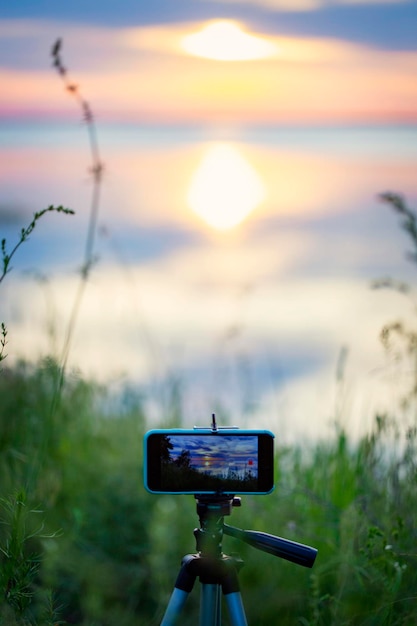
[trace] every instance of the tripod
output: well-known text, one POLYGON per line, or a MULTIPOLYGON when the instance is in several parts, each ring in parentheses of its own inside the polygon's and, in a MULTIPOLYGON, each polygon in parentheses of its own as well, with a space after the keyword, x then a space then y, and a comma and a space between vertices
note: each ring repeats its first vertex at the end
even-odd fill
POLYGON ((200 626, 221 626, 221 590, 225 598, 232 626, 248 626, 239 587, 238 572, 243 564, 241 559, 222 554, 222 541, 223 533, 235 537, 256 548, 306 567, 312 567, 317 554, 317 549, 305 545, 258 531, 246 531, 224 524, 223 517, 231 514, 232 507, 241 505, 240 499, 233 496, 196 496, 198 517, 200 521, 200 528, 194 530, 197 553, 185 555, 169 602, 160 626, 175 626, 185 603, 198 576, 201 584, 200 626))

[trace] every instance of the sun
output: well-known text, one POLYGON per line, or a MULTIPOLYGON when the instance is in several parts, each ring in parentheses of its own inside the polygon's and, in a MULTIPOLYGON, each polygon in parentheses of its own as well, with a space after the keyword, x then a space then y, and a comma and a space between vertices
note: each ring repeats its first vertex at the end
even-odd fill
POLYGON ((265 188, 256 171, 233 144, 217 143, 210 146, 207 151, 192 178, 187 197, 188 206, 210 226, 219 231, 227 231, 237 226, 265 199, 265 188))
POLYGON ((243 31, 240 25, 236 22, 228 20, 217 20, 207 24, 203 29, 198 32, 183 37, 181 44, 182 48, 191 55, 221 61, 237 61, 254 60, 268 57, 274 55, 277 49, 275 44, 263 37, 252 35, 243 31))

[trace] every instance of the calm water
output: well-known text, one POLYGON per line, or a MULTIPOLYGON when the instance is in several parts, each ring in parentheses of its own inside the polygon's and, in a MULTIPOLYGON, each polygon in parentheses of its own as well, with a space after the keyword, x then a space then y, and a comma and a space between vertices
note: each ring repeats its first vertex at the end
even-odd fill
MULTIPOLYGON (((233 128, 184 126, 146 126, 130 124, 102 123, 98 120, 97 125, 101 145, 114 145, 132 147, 204 142, 208 140, 239 141, 264 145, 277 145, 308 150, 315 150, 335 153, 365 154, 373 156, 386 152, 404 157, 417 158, 417 126, 407 125, 344 126, 340 127, 327 126, 321 127, 302 126, 233 128)), ((76 124, 72 121, 64 122, 36 122, 5 120, 0 122, 0 139, 2 148, 49 147, 77 146, 85 137, 85 125, 81 122, 76 124)))
MULTIPOLYGON (((171 127, 159 128, 98 124, 99 138, 105 169, 96 246, 98 261, 89 284, 74 338, 72 362, 89 374, 108 381, 132 380, 144 386, 169 374, 182 382, 185 420, 205 422, 215 404, 242 425, 277 428, 288 438, 324 431, 338 409, 356 432, 369 422, 380 401, 395 408, 399 394, 385 382, 390 369, 377 338, 383 324, 399 313, 411 316, 411 308, 391 294, 370 291, 370 281, 386 274, 412 281, 414 267, 403 259, 408 243, 395 215, 379 203, 377 194, 388 189, 403 192, 416 207, 417 127, 283 128, 236 129, 171 127), (256 172, 265 186, 265 199, 234 232, 218 234, 192 212, 186 201, 189 185, 207 149, 214 142, 233 145, 256 172), (338 356, 345 345, 349 349, 343 394, 335 377, 338 356)), ((59 349, 82 262, 91 195, 90 160, 86 130, 82 123, 4 123, 0 124, 1 234, 11 246, 33 212, 50 204, 63 204, 77 211, 74 218, 48 214, 16 256, 12 273, 0 287, 0 318, 6 320, 10 335, 10 359, 20 354, 30 358, 59 349)))

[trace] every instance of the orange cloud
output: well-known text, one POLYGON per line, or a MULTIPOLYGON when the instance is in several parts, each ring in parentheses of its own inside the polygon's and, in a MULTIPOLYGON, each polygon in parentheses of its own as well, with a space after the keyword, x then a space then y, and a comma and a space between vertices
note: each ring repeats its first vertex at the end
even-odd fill
MULTIPOLYGON (((68 44, 72 65, 71 70, 74 80, 82 86, 83 92, 103 118, 161 122, 213 122, 268 123, 292 121, 328 122, 351 121, 417 120, 417 52, 380 50, 337 40, 295 37, 278 37, 268 39, 276 51, 273 58, 231 63, 197 58, 181 49, 180 43, 185 34, 195 32, 196 24, 94 32, 95 50, 94 58, 87 54, 87 30, 83 28, 75 50, 69 47, 77 32, 74 26, 68 44)), ((0 88, 3 95, 0 107, 0 115, 31 115, 35 113, 47 115, 62 115, 74 110, 73 104, 65 97, 51 67, 50 71, 15 71, 7 69, 0 70, 0 88)))

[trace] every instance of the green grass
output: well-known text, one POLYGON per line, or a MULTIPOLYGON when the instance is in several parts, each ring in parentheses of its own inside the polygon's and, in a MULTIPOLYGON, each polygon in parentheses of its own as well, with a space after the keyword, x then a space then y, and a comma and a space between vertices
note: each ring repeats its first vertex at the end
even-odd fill
MULTIPOLYGON (((193 496, 152 496, 144 490, 142 482, 142 437, 148 426, 139 394, 114 415, 100 408, 109 403, 104 388, 73 375, 68 377, 58 409, 52 414, 50 408, 59 367, 48 359, 35 366, 24 363, 5 369, 0 377, 0 496, 1 516, 0 535, 0 624, 58 624, 109 625, 158 624, 170 596, 182 556, 196 550, 193 529, 198 523, 193 496)), ((417 623, 417 566, 415 512, 417 508, 417 480, 416 428, 401 432, 395 420, 377 417, 373 432, 353 444, 344 432, 336 430, 333 439, 306 447, 276 449, 276 491, 268 496, 243 496, 243 505, 224 521, 243 528, 261 530, 314 546, 320 551, 313 569, 309 570, 256 550, 232 538, 224 536, 223 547, 226 552, 239 552, 246 563, 239 576, 249 624, 360 625, 406 625, 417 623)), ((200 596, 196 588, 188 600, 182 624, 195 624, 200 596)))

